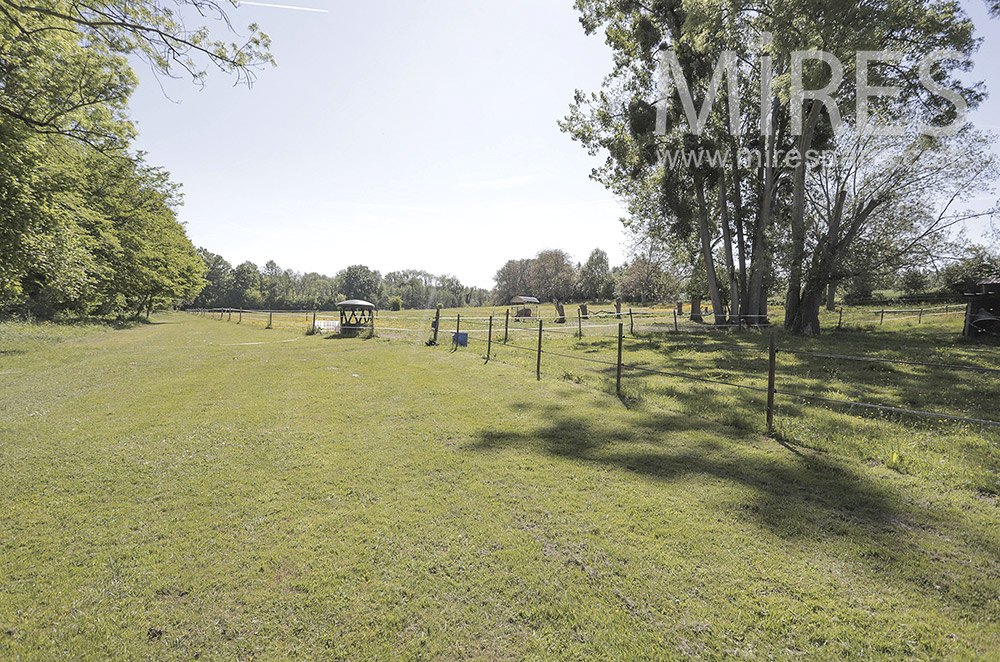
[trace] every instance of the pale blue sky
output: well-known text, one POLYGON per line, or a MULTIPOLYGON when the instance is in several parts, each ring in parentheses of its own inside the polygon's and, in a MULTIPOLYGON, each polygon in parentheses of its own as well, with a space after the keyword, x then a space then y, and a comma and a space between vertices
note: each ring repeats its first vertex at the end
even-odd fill
MULTIPOLYGON (((147 151, 149 162, 166 168, 184 188, 185 204, 180 213, 194 242, 234 262, 276 260, 282 267, 330 274, 360 262, 383 272, 412 267, 457 275, 465 284, 492 287, 492 276, 507 259, 532 256, 544 248, 562 248, 581 262, 595 246, 607 250, 614 264, 624 260, 625 237, 617 220, 625 213, 611 195, 587 176, 599 162, 557 129, 576 88, 594 92, 610 67, 610 54, 601 36, 585 37, 571 0, 449 0, 340 2, 336 0, 273 0, 277 3, 329 9, 325 14, 245 5, 230 13, 236 27, 256 21, 272 38, 277 67, 263 70, 251 91, 218 73, 200 90, 186 81, 160 81, 140 69, 141 84, 130 106, 141 131, 136 147, 147 151)), ((986 39, 976 74, 997 90, 995 65, 1000 59, 1000 22, 988 20, 979 0, 967 3, 986 39)), ((997 124, 999 102, 990 100, 976 115, 979 125, 997 124)))

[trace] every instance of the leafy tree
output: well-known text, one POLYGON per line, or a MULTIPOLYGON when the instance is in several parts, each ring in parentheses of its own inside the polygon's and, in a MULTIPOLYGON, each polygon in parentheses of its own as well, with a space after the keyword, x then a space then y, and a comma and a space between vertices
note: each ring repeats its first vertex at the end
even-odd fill
POLYGON ((359 299, 374 302, 378 300, 381 291, 382 281, 380 273, 362 265, 353 265, 337 274, 337 278, 339 289, 349 299, 359 299))
POLYGON ((234 75, 238 82, 253 83, 255 68, 273 61, 269 52, 270 39, 255 25, 249 25, 246 38, 239 44, 212 37, 207 26, 189 30, 180 16, 193 8, 203 17, 214 16, 223 27, 232 27, 222 2, 212 0, 175 0, 170 4, 147 0, 100 0, 91 3, 74 0, 39 0, 27 4, 18 0, 0 0, 0 90, 0 114, 31 130, 48 135, 61 135, 101 148, 124 148, 133 132, 125 114, 127 101, 137 81, 126 60, 130 55, 147 63, 153 71, 163 75, 187 74, 199 84, 205 80, 207 65, 234 75))
POLYGON ((579 287, 580 293, 585 299, 595 300, 608 299, 612 297, 614 285, 611 275, 607 253, 599 248, 593 250, 585 263, 579 268, 579 287))
POLYGON ((163 172, 146 164, 142 155, 128 152, 135 131, 127 115, 127 101, 137 82, 128 58, 139 58, 161 75, 190 74, 199 85, 205 78, 205 64, 234 74, 239 82, 251 83, 255 67, 270 62, 268 38, 252 25, 244 43, 232 44, 211 35, 206 27, 187 29, 179 16, 185 9, 213 15, 229 28, 223 5, 212 0, 174 0, 175 7, 147 0, 100 0, 93 2, 46 0, 25 4, 14 0, 0 0, 0 201, 0 310, 27 309, 44 316, 64 312, 111 314, 149 314, 153 308, 193 298, 203 285, 204 261, 196 254, 175 214, 180 201, 178 188, 163 172))
MULTIPOLYGON (((260 272, 257 266, 252 262, 247 261, 240 264, 233 271, 231 282, 233 305, 250 308, 258 308, 262 302, 261 288, 262 282, 260 272)), ((212 307, 219 305, 219 301, 213 301, 207 304, 212 307)))
POLYGON ((230 263, 220 256, 212 253, 205 248, 198 248, 197 251, 205 266, 204 277, 206 285, 192 303, 197 307, 234 306, 240 305, 238 300, 234 296, 234 290, 233 283, 234 273, 230 263))
POLYGON ((814 334, 819 333, 819 308, 831 284, 866 269, 874 280, 889 277, 918 256, 931 256, 944 241, 949 228, 992 212, 969 211, 960 206, 979 192, 986 191, 998 172, 987 139, 971 131, 964 131, 954 137, 933 139, 927 137, 871 138, 843 136, 838 147, 836 165, 813 174, 807 185, 806 231, 816 238, 809 261, 801 271, 795 314, 787 322, 793 329, 814 334))
POLYGON ((203 266, 175 215, 180 199, 176 187, 162 171, 144 164, 141 155, 108 157, 53 137, 45 141, 28 135, 20 146, 7 142, 3 148, 20 151, 29 161, 21 179, 12 179, 20 164, 0 164, 0 186, 13 204, 3 206, 1 214, 11 214, 0 242, 0 254, 3 258, 3 294, 0 305, 8 309, 22 306, 37 315, 50 316, 63 311, 116 315, 149 313, 152 308, 193 297, 201 287, 203 266))
POLYGON ((940 280, 944 287, 956 294, 962 295, 978 291, 977 283, 983 280, 994 278, 1000 278, 1000 254, 992 252, 985 246, 975 246, 968 249, 964 257, 941 270, 940 280))
POLYGON ((187 237, 183 226, 177 221, 175 209, 180 204, 179 189, 162 170, 145 165, 140 159, 108 159, 96 152, 86 152, 86 204, 98 214, 89 218, 88 229, 94 237, 101 238, 95 255, 106 268, 97 283, 96 290, 100 311, 148 313, 157 306, 192 299, 203 286, 204 264, 187 237))
MULTIPOLYGON (((964 84, 957 72, 968 68, 977 46, 971 23, 957 3, 924 0, 902 3, 822 2, 818 0, 723 2, 695 0, 643 3, 620 0, 577 0, 583 25, 588 34, 603 28, 616 60, 601 92, 588 96, 578 91, 562 128, 594 154, 607 155, 594 176, 627 203, 634 225, 650 227, 651 236, 696 237, 718 323, 723 299, 728 299, 739 316, 755 321, 766 312, 767 284, 782 276, 787 282, 786 326, 794 332, 819 333, 818 308, 822 295, 837 280, 860 231, 849 237, 851 223, 884 227, 882 219, 897 216, 902 196, 885 195, 874 202, 876 209, 864 211, 871 198, 836 211, 837 191, 823 210, 810 203, 811 190, 816 184, 807 158, 791 162, 775 157, 786 152, 848 148, 833 131, 833 118, 822 103, 791 98, 792 52, 812 47, 834 53, 847 68, 846 80, 852 80, 856 52, 870 50, 902 52, 903 63, 878 63, 869 69, 870 84, 900 86, 898 99, 873 108, 880 123, 910 116, 930 125, 947 125, 958 113, 950 101, 921 87, 918 77, 909 75, 924 56, 937 48, 958 51, 958 60, 941 62, 932 70, 935 81, 975 106, 983 97, 980 88, 964 84), (665 93, 658 86, 661 53, 670 54, 700 103, 717 101, 709 95, 718 57, 725 50, 737 54, 729 73, 737 72, 736 102, 714 103, 700 132, 689 127, 689 114, 676 85, 665 93), (669 161, 662 154, 711 155, 728 151, 731 158, 669 161), (720 241, 727 279, 716 277, 716 246, 720 241), (771 84, 767 103, 762 110, 759 83, 763 75, 771 84), (747 165, 734 156, 743 150, 760 155, 759 163, 747 165), (844 222, 845 209, 853 220, 844 222)), ((821 89, 830 79, 825 63, 809 60, 802 71, 806 89, 821 89)), ((837 90, 844 118, 854 121, 852 88, 843 85, 837 90)))
POLYGON ((918 294, 926 292, 929 287, 930 279, 926 273, 918 269, 910 269, 904 271, 901 276, 900 281, 900 285, 903 291, 908 294, 918 294))
POLYGON ((509 260, 499 269, 494 277, 495 284, 494 293, 494 302, 500 305, 508 304, 513 297, 523 295, 531 296, 531 259, 522 259, 520 260, 509 260))
POLYGON ((529 281, 531 289, 538 298, 550 301, 565 301, 572 298, 576 281, 576 275, 574 266, 567 253, 560 250, 551 249, 539 252, 535 259, 531 261, 529 272, 529 281))

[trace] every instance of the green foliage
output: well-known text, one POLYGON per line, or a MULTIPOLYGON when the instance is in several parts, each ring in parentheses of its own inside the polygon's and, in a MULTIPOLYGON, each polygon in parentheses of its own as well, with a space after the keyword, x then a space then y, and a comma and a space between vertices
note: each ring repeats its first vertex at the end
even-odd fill
POLYGON ((930 278, 926 273, 918 269, 911 269, 904 271, 900 278, 900 285, 903 291, 908 294, 919 294, 927 291, 930 284, 930 278))
POLYGON ((578 285, 579 293, 584 299, 593 300, 606 300, 612 298, 613 294, 614 284, 611 274, 607 253, 599 248, 593 250, 587 260, 580 268, 578 274, 578 285))
POLYGON ((347 299, 358 299, 375 302, 378 298, 381 288, 381 277, 378 271, 374 271, 363 265, 353 265, 338 274, 339 284, 347 299))
POLYGON ((844 302, 850 305, 855 305, 867 303, 872 301, 874 292, 876 287, 876 280, 868 273, 863 273, 853 277, 847 281, 847 286, 844 295, 844 302))
POLYGON ((20 145, 12 139, 3 146, 10 152, 19 150, 22 158, 0 165, 0 186, 14 203, 0 212, 5 218, 0 250, 4 265, 0 309, 27 311, 46 318, 61 312, 90 313, 119 316, 135 315, 192 298, 202 288, 202 265, 175 214, 180 194, 164 172, 145 164, 141 155, 130 156, 121 152, 101 153, 69 143, 65 138, 51 137, 45 140, 23 132, 20 145))
POLYGON ((512 298, 516 296, 531 296, 530 272, 532 259, 521 259, 519 260, 509 260, 499 269, 494 277, 495 284, 494 293, 494 303, 501 305, 509 304, 512 298))
MULTIPOLYGON (((706 293, 716 307, 739 300, 742 315, 763 314, 770 286, 780 280, 787 284, 786 326, 802 333, 818 333, 818 311, 825 288, 870 269, 877 278, 927 255, 938 254, 947 229, 977 216, 959 209, 956 201, 987 190, 997 171, 988 140, 972 131, 942 141, 913 136, 916 123, 942 127, 955 120, 956 110, 945 98, 923 88, 915 72, 920 61, 935 49, 954 50, 958 55, 935 66, 933 78, 974 107, 984 98, 984 89, 964 76, 979 45, 971 20, 958 3, 929 0, 874 3, 764 0, 744 3, 677 0, 651 2, 576 0, 585 32, 602 32, 613 53, 613 64, 599 92, 577 91, 560 128, 602 162, 592 176, 620 198, 629 211, 626 227, 670 249, 692 254, 686 270, 702 260, 706 293), (830 116, 810 102, 793 109, 790 95, 792 53, 809 47, 833 54, 846 66, 845 82, 835 94, 844 120, 855 122, 854 69, 858 51, 899 51, 901 66, 871 66, 871 84, 900 88, 893 100, 873 104, 872 121, 885 124, 913 123, 910 135, 886 140, 861 140, 849 130, 835 134, 830 116), (713 104, 700 135, 694 135, 676 85, 661 89, 659 53, 671 53, 692 92, 694 105, 713 104), (737 108, 730 108, 724 85, 715 99, 704 96, 723 52, 735 53, 737 108), (811 168, 779 162, 774 155, 811 149, 837 152, 838 168, 811 168), (773 79, 770 116, 762 119, 773 128, 771 140, 761 140, 760 56, 770 57, 773 79), (813 118, 797 131, 792 118, 800 111, 813 118), (757 163, 735 157, 742 151, 761 156, 757 163), (732 127, 729 110, 738 112, 732 127), (713 252, 721 244, 721 260, 713 252)), ((808 61, 804 69, 805 89, 820 89, 829 79, 826 64, 808 61)))
POLYGON ((940 275, 940 280, 945 288, 956 294, 962 295, 979 291, 977 284, 981 280, 993 278, 1000 278, 1000 255, 983 246, 975 246, 968 250, 966 256, 944 268, 940 275))
POLYGON ((398 311, 402 310, 403 306, 403 301, 402 297, 398 296, 394 296, 389 298, 389 309, 393 311, 398 311))
POLYGON ((252 83, 256 68, 274 62, 269 52, 270 40, 256 25, 249 25, 240 44, 213 37, 207 26, 188 27, 180 16, 193 6, 202 17, 211 16, 232 32, 225 8, 228 3, 211 0, 174 0, 173 4, 144 0, 101 0, 92 3, 73 0, 48 0, 27 4, 4 0, 0 4, 0 58, 5 64, 0 70, 0 115, 42 135, 62 135, 99 148, 125 148, 134 131, 126 116, 127 101, 137 81, 128 63, 128 56, 142 60, 157 74, 175 76, 181 71, 200 84, 206 79, 206 64, 235 76, 238 82, 252 83))
POLYGON ((449 308, 483 305, 489 298, 489 291, 463 285, 458 278, 448 275, 436 276, 426 271, 410 270, 391 272, 384 277, 364 265, 353 265, 331 277, 313 272, 304 274, 281 268, 275 261, 270 261, 260 268, 248 261, 232 269, 227 261, 205 249, 199 249, 205 268, 207 286, 194 301, 194 307, 208 308, 219 307, 266 308, 278 310, 322 309, 331 311, 338 302, 352 298, 359 298, 373 302, 381 309, 391 308, 397 299, 401 309, 429 308, 439 304, 449 308))
POLYGON ((133 315, 192 299, 201 290, 203 266, 175 215, 180 199, 177 186, 163 172, 146 164, 142 155, 128 151, 135 132, 127 114, 127 102, 138 81, 128 62, 131 56, 145 61, 156 73, 170 76, 182 70, 201 83, 206 63, 236 76, 238 81, 252 82, 254 68, 271 61, 268 37, 251 25, 241 45, 210 36, 208 28, 186 26, 178 13, 193 6, 202 16, 213 15, 228 29, 230 25, 222 4, 211 0, 176 0, 177 8, 150 1, 101 0, 97 3, 57 0, 26 4, 0 0, 0 201, 0 312, 18 312, 48 317, 66 312, 80 314, 133 315))
MULTIPOLYGON (((532 259, 509 260, 494 276, 495 286, 493 293, 493 303, 504 305, 510 302, 511 298, 521 295, 532 296, 544 301, 568 301, 584 295, 581 290, 583 277, 566 252, 558 249, 542 250, 532 259)), ((598 250, 591 254, 592 261, 586 273, 587 285, 596 292, 609 289, 607 282, 607 255, 598 250), (602 268, 600 255, 604 258, 602 268)))
POLYGON ((572 299, 575 293, 576 273, 574 266, 567 253, 561 250, 550 249, 541 251, 531 262, 529 273, 529 285, 532 295, 544 301, 566 301, 572 299))

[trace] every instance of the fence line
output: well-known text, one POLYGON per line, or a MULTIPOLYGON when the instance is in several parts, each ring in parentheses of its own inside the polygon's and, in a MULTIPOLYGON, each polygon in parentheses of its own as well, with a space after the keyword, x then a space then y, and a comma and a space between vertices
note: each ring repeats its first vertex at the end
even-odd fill
MULTIPOLYGON (((253 319, 266 316, 272 325, 277 324, 294 329, 300 325, 279 316, 292 314, 305 316, 306 330, 310 328, 314 321, 325 321, 331 317, 339 319, 337 315, 327 316, 317 311, 269 311, 222 308, 224 309, 194 310, 188 312, 227 315, 240 315, 253 319)), ((1000 369, 950 364, 900 360, 876 357, 868 357, 812 352, 800 350, 782 349, 782 353, 795 354, 842 360, 917 366, 988 373, 1000 373, 1000 369)), ((696 348, 765 352, 767 348, 736 345, 728 345, 700 343, 660 343, 660 347, 667 348, 687 347, 696 348)), ((376 318, 375 330, 421 333, 423 329, 416 327, 395 327, 381 326, 380 319, 376 318)), ((519 333, 530 333, 534 336, 537 332, 537 324, 529 326, 513 326, 508 329, 508 334, 519 333)), ((579 332, 568 328, 553 329, 546 326, 543 332, 549 334, 579 336, 579 332)), ((387 322, 402 319, 433 322, 434 318, 392 315, 384 318, 387 322)), ((487 326, 492 318, 467 317, 461 316, 462 326, 471 322, 487 326)), ((614 328, 619 324, 581 324, 579 330, 614 328)), ((680 328, 695 328, 703 330, 719 328, 713 325, 692 325, 676 324, 680 328)), ((584 337, 616 339, 618 335, 590 333, 584 337)), ((668 321, 653 330, 659 332, 669 331, 673 324, 668 321)), ((488 328, 476 329, 465 328, 464 333, 488 333, 488 328)), ((443 330, 448 330, 449 318, 441 317, 440 321, 443 330)), ((644 327, 635 327, 633 332, 641 332, 644 327)), ((530 318, 535 323, 541 318, 530 318)), ((660 313, 642 313, 655 316, 660 313)))
MULTIPOLYGON (((539 377, 542 356, 547 355, 617 368, 617 394, 621 397, 621 369, 637 371, 685 380, 768 394, 768 422, 769 432, 773 432, 773 415, 774 399, 775 395, 878 411, 967 423, 1000 428, 1000 421, 958 415, 841 399, 783 390, 775 388, 775 375, 776 365, 774 359, 779 350, 775 341, 776 335, 772 331, 772 347, 768 350, 735 346, 729 346, 736 349, 752 351, 768 351, 771 357, 768 388, 703 377, 696 375, 669 371, 636 364, 626 364, 621 360, 622 334, 623 325, 619 325, 619 361, 615 363, 591 358, 544 350, 541 343, 541 325, 539 329, 539 349, 507 344, 501 346, 538 354, 539 377)), ((1000 373, 1000 370, 980 367, 893 360, 889 359, 870 359, 879 362, 993 373, 1000 373)), ((784 353, 848 360, 869 360, 871 357, 855 357, 847 355, 826 355, 819 353, 788 350, 784 353)), ((487 342, 480 339, 474 339, 479 342, 487 342)))
MULTIPOLYGON (((621 374, 623 370, 657 375, 768 394, 767 416, 769 431, 773 431, 773 404, 775 395, 878 411, 989 426, 1000 426, 999 421, 821 396, 782 390, 775 388, 776 355, 780 352, 785 354, 847 361, 892 364, 992 374, 1000 374, 1000 369, 963 365, 856 356, 778 348, 773 330, 770 348, 735 345, 696 343, 684 343, 660 344, 660 348, 687 348, 770 353, 768 388, 660 369, 644 365, 624 363, 623 356, 624 322, 613 325, 584 325, 578 318, 578 332, 567 329, 545 329, 543 319, 531 318, 538 323, 536 328, 505 326, 503 343, 498 339, 497 346, 535 354, 537 377, 541 378, 542 359, 545 355, 616 368, 616 391, 621 397, 621 374), (605 328, 617 325, 618 335, 591 334, 590 337, 617 338, 619 342, 617 362, 545 350, 543 346, 544 334, 573 335, 583 338, 582 331, 587 328, 605 328), (530 333, 539 337, 537 349, 510 343, 511 330, 515 333, 530 333)), ((310 329, 319 318, 318 311, 263 311, 228 309, 190 311, 202 314, 218 314, 231 320, 234 312, 240 322, 245 316, 251 319, 267 317, 269 327, 273 327, 275 313, 286 315, 305 315, 310 329)), ((466 335, 468 340, 487 344, 488 354, 493 347, 494 316, 484 318, 455 316, 455 328, 458 332, 463 322, 486 320, 489 325, 489 329, 466 329, 464 334, 489 333, 487 340, 466 335)), ((420 333, 422 328, 384 327, 376 324, 377 330, 411 333, 420 333)), ((423 322, 436 321, 431 319, 399 316, 390 316, 386 320, 413 319, 423 322)), ((438 314, 436 332, 447 322, 438 314)), ((284 326, 299 326, 279 318, 278 323, 284 326)), ((634 321, 630 318, 631 335, 635 335, 634 321)), ((679 328, 674 312, 673 328, 679 328)), ((487 355, 487 363, 493 357, 487 355)))

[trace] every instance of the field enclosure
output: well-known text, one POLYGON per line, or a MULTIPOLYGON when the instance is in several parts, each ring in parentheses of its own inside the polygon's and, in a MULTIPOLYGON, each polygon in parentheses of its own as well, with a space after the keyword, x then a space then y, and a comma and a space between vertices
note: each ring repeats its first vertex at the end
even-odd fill
MULTIPOLYGON (((773 423, 780 439, 819 450, 851 453, 860 460, 880 462, 902 472, 916 472, 996 495, 1000 488, 995 450, 1000 437, 1000 342, 973 342, 961 337, 964 308, 951 303, 921 309, 860 309, 826 312, 824 323, 834 328, 818 341, 781 334, 775 359, 773 423)), ((558 321, 551 306, 542 306, 536 318, 516 319, 505 309, 381 312, 374 322, 378 338, 414 342, 435 338, 447 347, 456 332, 467 335, 468 351, 521 367, 547 379, 566 379, 619 395, 629 406, 644 405, 705 417, 743 429, 765 432, 769 379, 768 330, 719 332, 681 318, 668 309, 623 309, 621 316, 601 309, 587 319, 570 315, 558 321), (620 358, 617 345, 620 327, 623 335, 620 358)), ((303 331, 317 320, 329 319, 329 312, 203 312, 206 317, 252 325, 303 331)))
MULTIPOLYGON (((554 356, 558 342, 569 352, 613 358, 615 338, 546 337, 542 382, 536 380, 533 354, 500 345, 486 366, 480 342, 463 349, 425 346, 428 326, 411 338, 339 339, 174 313, 129 330, 0 324, 0 510, 0 659, 203 659, 717 659, 728 657, 792 659, 989 659, 1000 645, 1000 509, 988 476, 997 472, 996 439, 980 428, 895 417, 866 417, 792 401, 780 403, 778 440, 761 435, 762 403, 738 390, 634 374, 619 400, 607 370, 554 356)), ((991 405, 966 397, 965 389, 990 388, 990 379, 928 383, 923 367, 824 369, 819 357, 784 356, 790 387, 831 388, 858 382, 861 394, 989 417, 991 405)), ((702 348, 670 349, 641 336, 629 340, 630 362, 667 362, 729 380, 760 380, 759 359, 702 348)), ((845 332, 853 353, 918 355, 943 362, 992 365, 988 348, 951 343, 930 357, 934 329, 891 343, 884 334, 845 332)), ((529 346, 533 330, 526 324, 508 343, 529 346)), ((761 337, 732 335, 724 343, 760 345, 761 337)), ((693 332, 690 342, 714 342, 693 332)))

